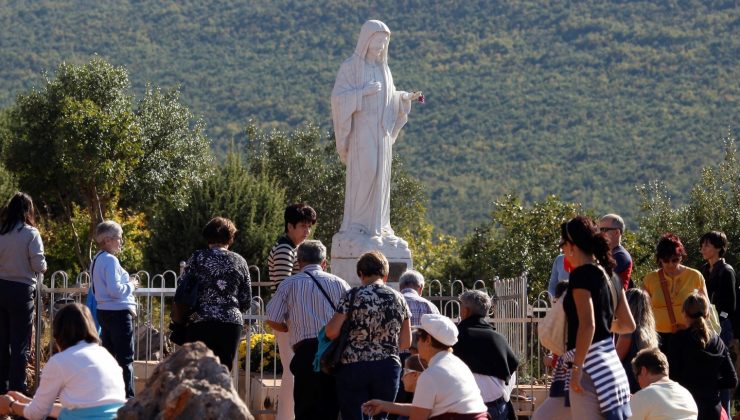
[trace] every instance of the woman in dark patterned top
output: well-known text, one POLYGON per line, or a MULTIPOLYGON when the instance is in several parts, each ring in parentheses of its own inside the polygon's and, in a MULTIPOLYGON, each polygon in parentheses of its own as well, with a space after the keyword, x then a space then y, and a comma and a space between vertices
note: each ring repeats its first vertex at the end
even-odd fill
POLYGON ((185 278, 192 276, 196 278, 199 286, 197 304, 188 322, 187 337, 188 342, 202 341, 218 356, 222 364, 230 369, 236 353, 241 332, 244 323, 242 313, 248 309, 251 301, 251 285, 247 262, 242 256, 227 250, 234 240, 237 230, 233 222, 225 218, 217 217, 208 222, 203 231, 203 235, 209 245, 208 249, 196 251, 190 258, 186 268, 178 284, 185 278))
POLYGON ((386 285, 389 269, 388 261, 382 253, 374 251, 362 255, 357 264, 357 273, 362 281, 362 286, 351 289, 340 302, 337 312, 326 326, 326 334, 331 340, 338 338, 342 325, 352 311, 348 343, 341 358, 342 364, 336 375, 337 395, 343 420, 363 419, 362 404, 371 399, 394 401, 398 387, 401 368, 399 349, 407 349, 411 342, 411 313, 402 295, 386 285))

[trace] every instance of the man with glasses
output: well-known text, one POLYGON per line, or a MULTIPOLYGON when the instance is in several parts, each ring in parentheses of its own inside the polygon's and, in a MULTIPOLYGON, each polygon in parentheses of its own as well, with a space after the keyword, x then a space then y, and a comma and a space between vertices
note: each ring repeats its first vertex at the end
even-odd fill
POLYGON ((621 244, 621 240, 625 227, 625 223, 621 216, 614 214, 606 214, 598 221, 598 227, 607 239, 610 247, 612 251, 612 255, 616 262, 616 266, 613 270, 619 277, 625 290, 634 287, 631 277, 633 266, 633 262, 631 256, 621 244))

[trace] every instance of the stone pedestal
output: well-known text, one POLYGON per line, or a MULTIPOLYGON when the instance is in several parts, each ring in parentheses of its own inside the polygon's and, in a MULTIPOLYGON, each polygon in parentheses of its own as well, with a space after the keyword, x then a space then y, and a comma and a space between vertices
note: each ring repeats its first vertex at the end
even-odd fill
POLYGON ((413 268, 411 254, 406 242, 397 237, 380 239, 358 234, 348 234, 340 232, 334 235, 332 242, 330 272, 335 275, 345 280, 353 287, 361 285, 361 281, 357 275, 356 267, 359 257, 366 252, 378 250, 383 253, 389 261, 390 271, 387 285, 398 289, 398 278, 407 270, 413 268))

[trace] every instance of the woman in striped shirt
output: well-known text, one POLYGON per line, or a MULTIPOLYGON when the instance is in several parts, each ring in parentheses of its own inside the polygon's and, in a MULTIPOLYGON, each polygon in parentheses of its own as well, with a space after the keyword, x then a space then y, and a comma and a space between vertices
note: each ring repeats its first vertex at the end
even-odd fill
POLYGON ((618 357, 611 333, 627 334, 635 330, 635 323, 629 309, 623 289, 611 274, 614 263, 607 240, 590 218, 579 216, 561 225, 561 246, 572 269, 569 278, 568 292, 563 302, 568 324, 567 345, 568 351, 564 357, 571 360, 569 394, 572 417, 576 419, 627 419, 631 414, 629 407, 630 390, 627 377, 618 357), (600 380, 595 383, 596 376, 600 380))

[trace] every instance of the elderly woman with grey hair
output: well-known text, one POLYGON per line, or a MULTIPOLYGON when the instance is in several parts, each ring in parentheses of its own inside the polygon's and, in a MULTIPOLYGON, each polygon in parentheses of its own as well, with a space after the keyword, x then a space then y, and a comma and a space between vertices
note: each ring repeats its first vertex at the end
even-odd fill
POLYGON ((122 370, 125 388, 126 398, 132 398, 134 394, 134 376, 133 371, 134 349, 134 342, 133 338, 136 312, 136 305, 134 294, 138 282, 135 276, 129 276, 128 272, 122 268, 116 255, 122 251, 123 241, 123 231, 121 225, 114 221, 106 220, 97 225, 95 233, 95 239, 100 250, 95 256, 91 265, 92 290, 97 304, 97 317, 102 330, 101 337, 102 344, 115 358, 122 370))
POLYGON ((478 386, 491 418, 495 420, 505 420, 514 416, 514 409, 510 401, 510 396, 516 380, 515 375, 519 361, 503 335, 499 334, 485 319, 492 306, 490 297, 484 292, 477 290, 470 290, 463 293, 459 298, 461 305, 458 342, 453 346, 453 351, 470 369, 478 386))

